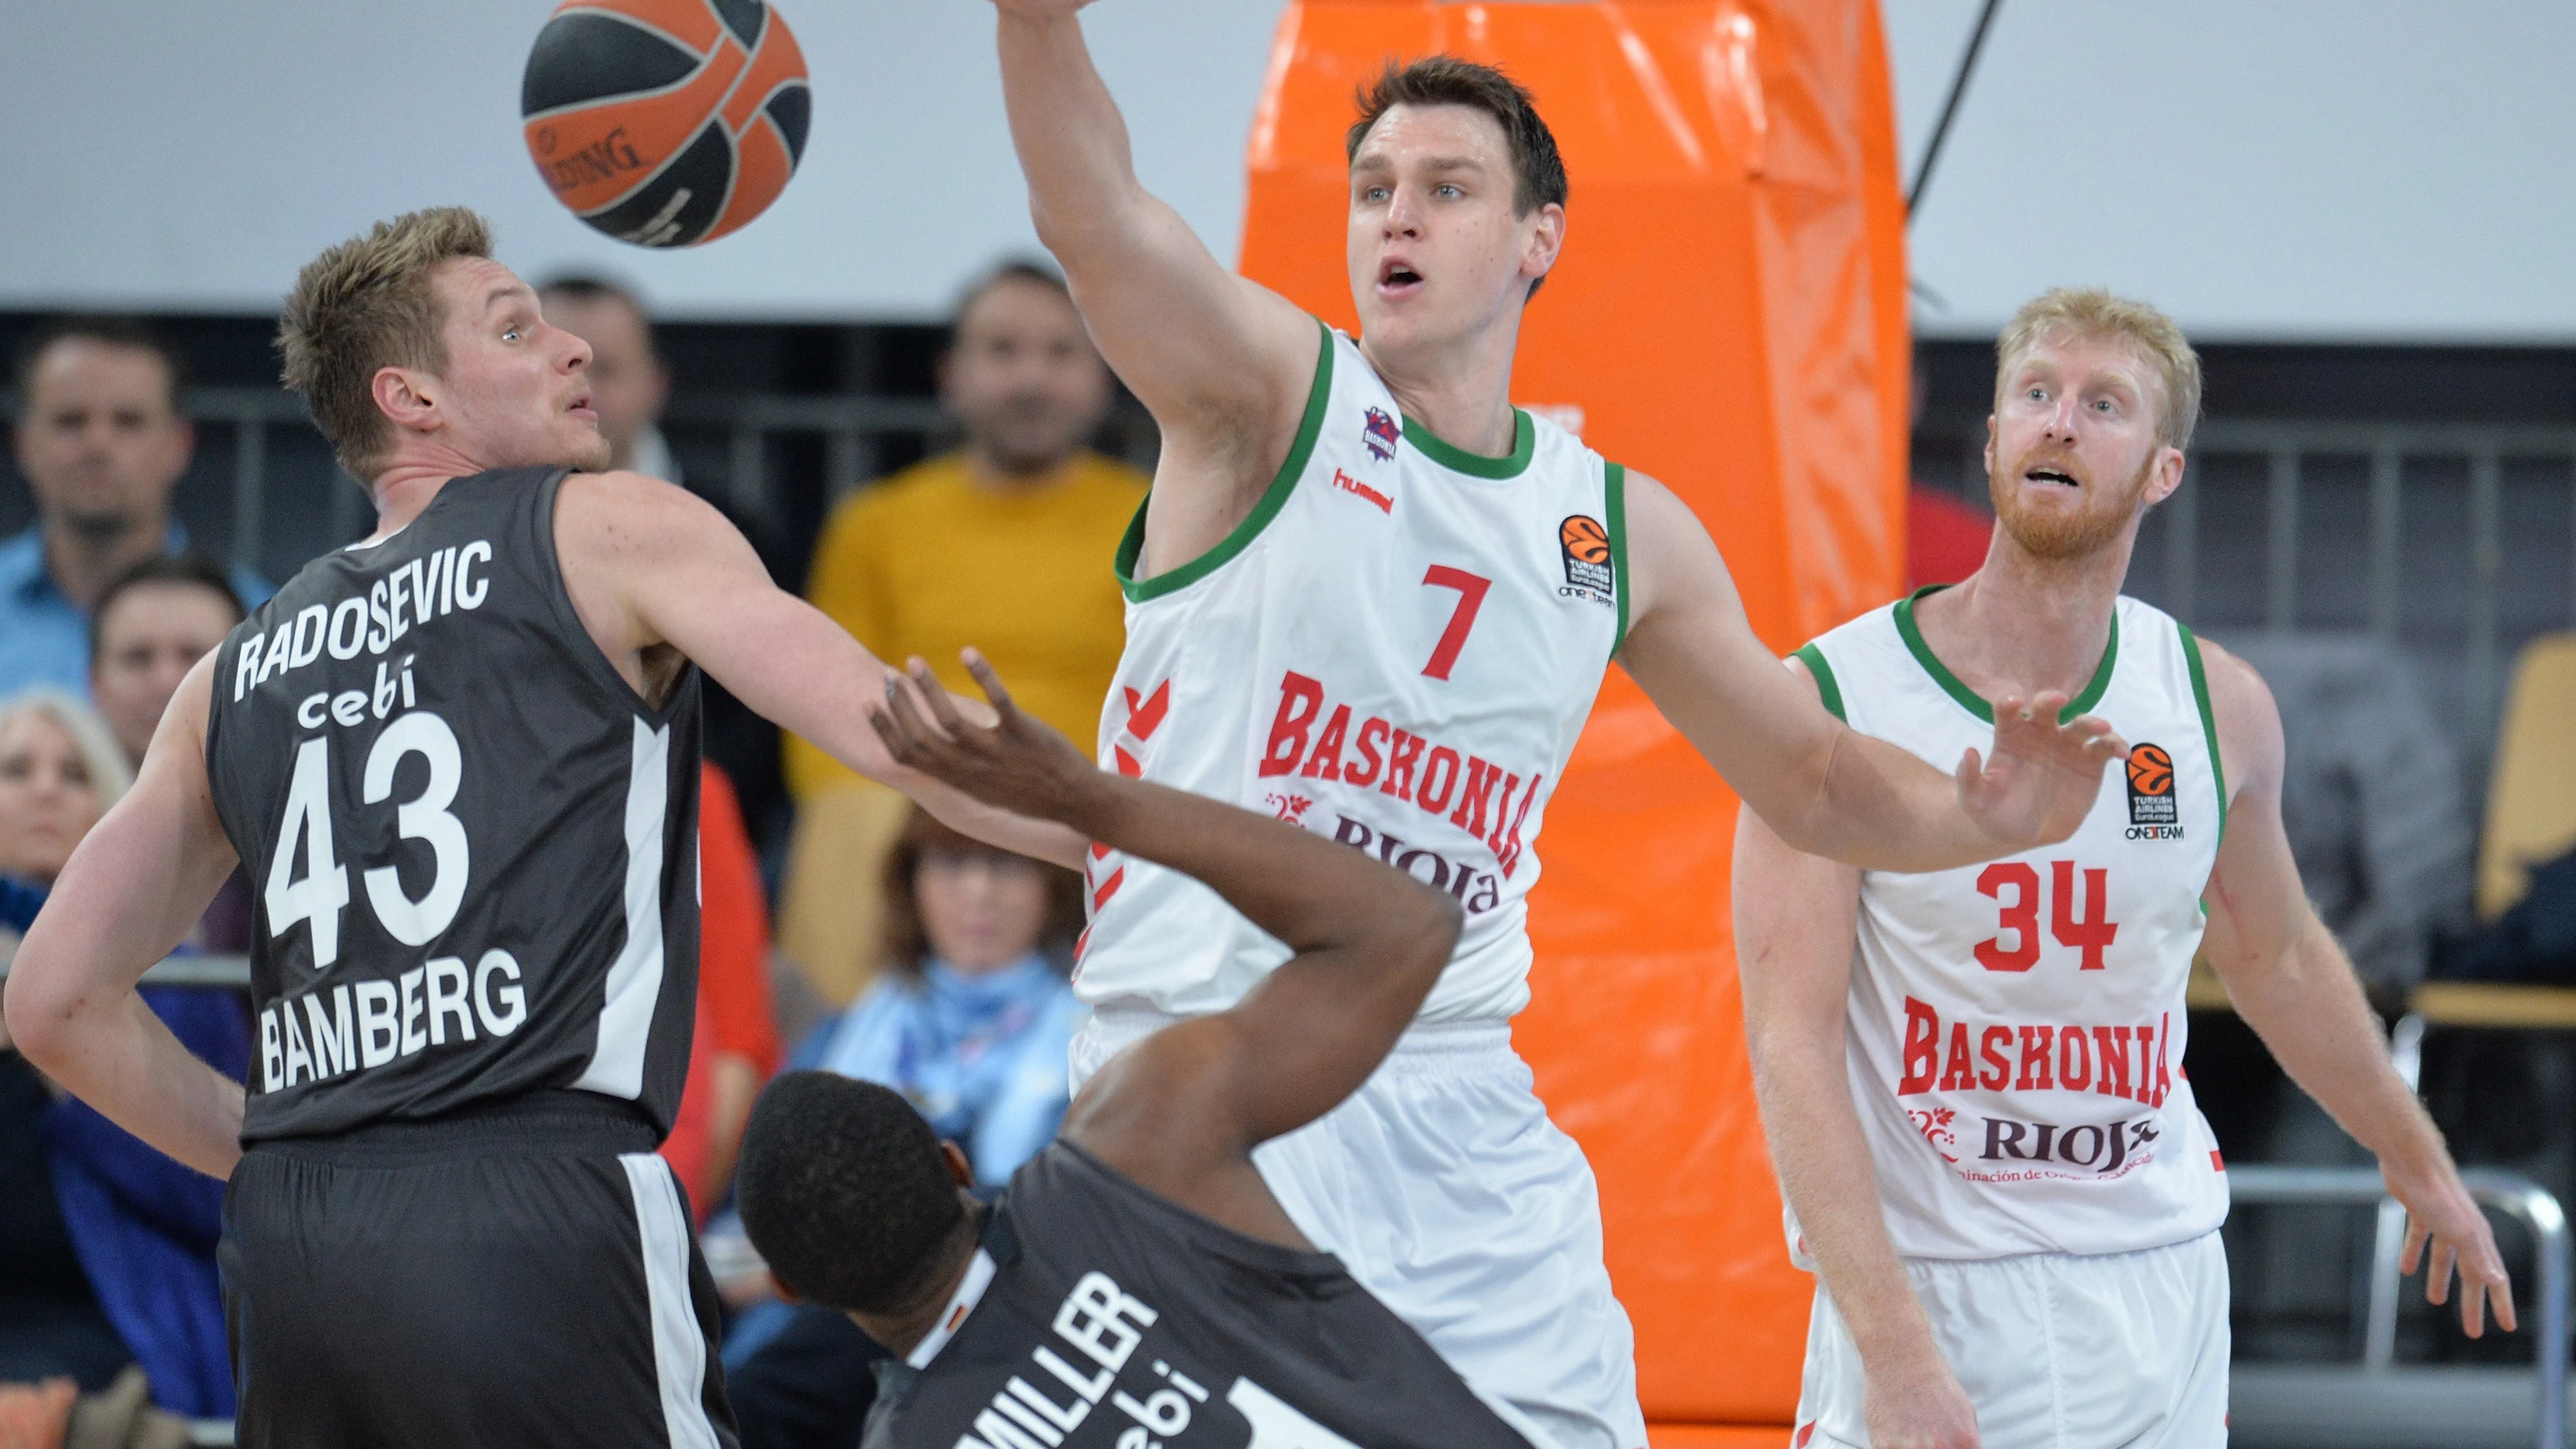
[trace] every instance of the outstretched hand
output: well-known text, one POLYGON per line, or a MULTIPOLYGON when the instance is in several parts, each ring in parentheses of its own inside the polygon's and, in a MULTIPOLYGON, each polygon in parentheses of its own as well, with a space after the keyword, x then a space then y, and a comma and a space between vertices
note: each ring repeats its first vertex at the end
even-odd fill
POLYGON ((2086 714, 2061 724, 2055 722, 2068 697, 2052 690, 2027 701, 2008 696, 1993 703, 1995 734, 1990 756, 1982 761, 1974 747, 1965 752, 1955 774, 1962 809, 1998 844, 2013 852, 2056 843, 2073 835, 2093 806, 2105 763, 2128 755, 2128 746, 2104 720, 2086 714))
POLYGON ((2459 1316, 2464 1333, 2473 1339, 2483 1335, 2486 1304, 2491 1301, 2497 1325, 2509 1332, 2518 1327, 2509 1279, 2494 1241, 2492 1228, 2454 1169, 2447 1162, 2421 1178, 2407 1177, 2383 1164, 2383 1176, 2391 1194, 2407 1209, 2408 1221, 2399 1271, 2410 1276, 2421 1262, 2426 1265, 2426 1301, 2438 1306, 2447 1303, 2455 1267, 2460 1285, 2459 1316))
POLYGON ((896 763, 951 785, 977 799, 1029 817, 1072 823, 1084 800, 1084 786, 1097 784, 1098 768, 1059 731, 1019 710, 989 661, 970 648, 960 657, 993 707, 992 725, 970 721, 917 655, 908 662, 912 689, 903 688, 905 676, 888 670, 885 704, 870 708, 870 721, 896 763))

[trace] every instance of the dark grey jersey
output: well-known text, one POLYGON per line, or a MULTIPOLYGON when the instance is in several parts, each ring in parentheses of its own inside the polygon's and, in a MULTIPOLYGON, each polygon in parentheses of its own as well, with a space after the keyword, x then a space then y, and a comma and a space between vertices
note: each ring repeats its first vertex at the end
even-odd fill
POLYGON ((1073 1145, 1059 1140, 1022 1167, 987 1224, 983 1253, 967 1283, 985 1286, 922 1368, 885 1365, 885 1386, 865 1434, 866 1449, 1384 1449, 1529 1449, 1528 1443, 1471 1391, 1425 1341, 1357 1283, 1333 1255, 1289 1249, 1243 1236, 1153 1194, 1073 1145))
POLYGON ((229 637, 218 652, 206 746, 215 807, 257 898, 251 975, 258 1036, 244 1140, 331 1134, 379 1120, 425 1118, 538 1089, 574 1088, 632 1101, 666 1132, 680 1097, 692 1031, 698 943, 696 815, 700 760, 698 671, 689 666, 664 704, 652 708, 618 674, 579 620, 558 569, 553 518, 562 470, 517 468, 450 480, 411 525, 377 545, 349 547, 312 562, 229 637))

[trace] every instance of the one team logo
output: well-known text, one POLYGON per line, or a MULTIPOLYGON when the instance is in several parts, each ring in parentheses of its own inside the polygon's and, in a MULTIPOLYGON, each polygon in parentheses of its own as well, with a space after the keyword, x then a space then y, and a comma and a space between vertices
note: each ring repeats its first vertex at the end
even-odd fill
POLYGON ((2181 839, 2184 832, 2179 820, 2175 765, 2167 749, 2151 743, 2133 745, 2126 768, 2130 828, 2126 836, 2133 840, 2181 839))
POLYGON ((1591 516, 1578 514, 1565 517, 1560 526, 1559 538, 1566 583, 1560 592, 1563 597, 1586 598, 1606 606, 1615 604, 1615 571, 1612 551, 1604 526, 1591 516))
POLYGON ((1401 434, 1396 420, 1383 410, 1370 406, 1365 413, 1363 427, 1363 441, 1372 457, 1380 461, 1392 459, 1399 445, 1401 434))

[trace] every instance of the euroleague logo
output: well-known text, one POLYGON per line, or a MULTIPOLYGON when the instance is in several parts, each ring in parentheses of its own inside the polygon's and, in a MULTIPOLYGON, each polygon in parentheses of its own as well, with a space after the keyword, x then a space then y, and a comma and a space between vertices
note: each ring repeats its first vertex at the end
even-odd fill
POLYGON ((2179 820, 2176 768, 2168 750, 2151 742, 2133 745, 2126 766, 2129 821, 2126 837, 2132 840, 2181 840, 2185 832, 2179 820))
POLYGON ((1577 514, 1566 517, 1560 525, 1559 538, 1566 583, 1559 591, 1561 597, 1587 599, 1606 606, 1615 605, 1615 571, 1612 546, 1601 522, 1587 515, 1577 514))

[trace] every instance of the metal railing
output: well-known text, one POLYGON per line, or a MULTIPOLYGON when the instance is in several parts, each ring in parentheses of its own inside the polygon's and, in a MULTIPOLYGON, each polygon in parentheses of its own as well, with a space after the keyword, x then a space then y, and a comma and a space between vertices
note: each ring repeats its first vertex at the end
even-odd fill
MULTIPOLYGON (((881 396, 700 395, 675 397, 663 420, 667 427, 723 432, 727 464, 719 483, 722 499, 744 517, 772 517, 773 481, 768 463, 768 444, 775 435, 819 436, 824 446, 824 487, 836 499, 872 480, 881 470, 879 442, 889 437, 927 438, 941 431, 946 418, 930 399, 881 396)), ((234 441, 230 482, 231 562, 254 569, 259 565, 271 488, 273 431, 282 428, 313 430, 310 413, 300 398, 274 389, 251 387, 192 388, 182 400, 183 410, 198 424, 218 429, 234 441)), ((333 495, 331 533, 353 537, 367 522, 364 493, 344 478, 333 495)), ((0 411, 14 416, 14 399, 0 398, 0 411)))
MULTIPOLYGON (((2472 745, 2490 738, 2500 711, 2506 642, 2503 628, 2508 464, 2535 464, 2568 489, 2568 624, 2576 627, 2576 427, 2558 426, 2211 420, 2198 429, 2184 487, 2148 523, 2161 558, 2149 584, 2163 607, 2187 623, 2202 624, 2204 486, 2214 460, 2260 459, 2263 466, 2262 626, 2286 632, 2302 621, 2301 521, 2317 517, 2319 473, 2367 468, 2367 532, 2348 568, 2364 581, 2366 629, 2393 638, 2406 625, 2405 582, 2416 570, 2406 516, 2410 469, 2466 467, 2467 558, 2461 575, 2441 591, 2460 602, 2465 728, 2472 745)), ((701 394, 675 398, 664 423, 673 430, 722 433, 726 460, 721 477, 691 479, 747 519, 775 518, 780 481, 770 464, 769 443, 780 436, 820 437, 823 444, 823 489, 835 500, 878 475, 884 439, 933 437, 943 426, 943 412, 928 398, 701 394)), ((200 388, 184 400, 191 416, 233 436, 230 511, 234 560, 256 566, 264 537, 274 429, 312 427, 300 399, 266 388, 200 388)), ((353 536, 364 523, 365 498, 352 486, 333 494, 333 534, 353 536)), ((1961 482, 1982 498, 1982 428, 1963 438, 1961 482)))
MULTIPOLYGON (((147 969, 140 980, 147 985, 247 990, 250 984, 250 964, 247 955, 182 955, 169 957, 147 969)), ((6 981, 14 956, 0 954, 0 981, 6 981)))
MULTIPOLYGON (((2555 1196, 2517 1174, 2469 1168, 2461 1175, 2473 1198, 2483 1206, 2519 1219, 2533 1234, 2539 1266, 2537 1342, 2538 1401, 2534 1427, 2537 1449, 2564 1449, 2568 1344, 2569 1223, 2555 1196)), ((2370 1329, 2360 1373, 2395 1377, 2408 1371, 2393 1364, 2395 1307, 2401 1286, 2396 1250, 2387 1247, 2387 1229, 2393 1210, 2402 1240, 2404 1209, 2389 1198, 2381 1174, 2373 1168, 2231 1165, 2227 1177, 2232 1202, 2278 1205, 2378 1205, 2381 1235, 2373 1250, 2370 1329), (2381 1307, 2387 1305, 2383 1336, 2381 1307)))
MULTIPOLYGON (((2197 429, 2182 488, 2146 524, 2161 565, 2137 584, 2158 591, 2160 605, 2185 623, 2202 624, 2205 483, 2214 460, 2260 460, 2263 532, 2260 625, 2284 633, 2302 621, 2301 522, 2319 506, 2315 495, 2320 471, 2366 470, 2367 520, 2364 540, 2350 566, 2365 586, 2364 628, 2395 639, 2407 621, 2404 598, 2412 548, 2405 516, 2412 469, 2465 467, 2467 561, 2463 576, 2451 581, 2460 603, 2466 727, 2473 742, 2492 737, 2503 692, 2507 464, 2533 464, 2568 491, 2568 624, 2576 627, 2576 426, 2312 422, 2289 420, 2211 420, 2197 429)), ((1985 498, 1982 426, 1960 434, 1963 493, 1985 498)))

